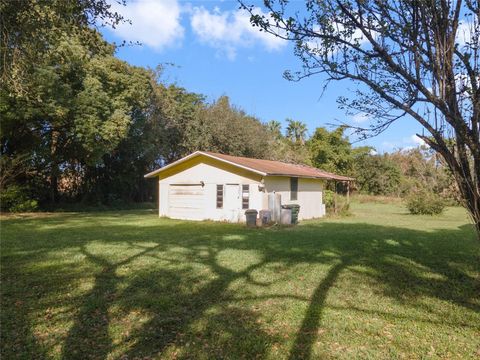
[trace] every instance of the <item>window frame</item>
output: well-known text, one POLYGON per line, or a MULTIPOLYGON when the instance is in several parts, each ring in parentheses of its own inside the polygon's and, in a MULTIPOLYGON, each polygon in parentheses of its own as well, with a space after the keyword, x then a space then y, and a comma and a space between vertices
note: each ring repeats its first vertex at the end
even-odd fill
POLYGON ((248 184, 242 184, 241 192, 242 198, 241 196, 242 202, 242 209, 244 210, 249 209, 250 205, 250 185, 248 184), (246 197, 245 195, 246 193, 246 197))
POLYGON ((216 208, 219 209, 223 209, 224 201, 224 185, 222 184, 217 184, 216 187, 216 208))
POLYGON ((298 188, 299 178, 297 177, 290 177, 290 200, 293 201, 297 201, 298 199, 298 188))

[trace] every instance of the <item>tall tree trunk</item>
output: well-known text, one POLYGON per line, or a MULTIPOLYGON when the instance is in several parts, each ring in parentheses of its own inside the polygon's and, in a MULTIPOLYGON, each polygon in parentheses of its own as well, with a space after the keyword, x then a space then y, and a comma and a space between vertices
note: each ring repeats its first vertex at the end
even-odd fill
POLYGON ((476 153, 469 155, 466 150, 462 138, 457 136, 457 142, 455 147, 457 155, 455 156, 454 152, 445 147, 437 146, 439 145, 428 138, 424 138, 428 144, 444 158, 453 174, 464 202, 464 205, 468 211, 476 230, 477 237, 480 242, 480 178, 478 175, 480 171, 480 156, 476 153))

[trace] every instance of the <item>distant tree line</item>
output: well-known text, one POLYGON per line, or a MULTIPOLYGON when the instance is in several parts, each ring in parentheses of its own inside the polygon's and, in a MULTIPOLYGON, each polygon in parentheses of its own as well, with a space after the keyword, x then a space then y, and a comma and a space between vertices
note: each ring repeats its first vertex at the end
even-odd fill
POLYGON ((309 139, 305 123, 289 119, 285 134, 281 130, 281 125, 277 120, 265 124, 232 105, 226 95, 208 103, 203 95, 190 92, 182 87, 161 82, 161 68, 154 70, 133 66, 115 57, 115 46, 106 42, 95 27, 104 24, 115 25, 124 20, 119 14, 113 13, 105 0, 89 0, 80 2, 52 1, 39 6, 36 1, 21 0, 1 3, 2 20, 0 108, 1 126, 0 142, 1 160, 0 192, 2 209, 25 211, 67 203, 101 204, 110 205, 154 201, 156 194, 156 183, 142 178, 145 173, 176 160, 196 150, 207 150, 242 156, 272 159, 298 163, 307 163, 326 170, 356 176, 359 191, 373 194, 402 195, 408 188, 435 181, 440 192, 451 186, 450 178, 444 167, 426 149, 383 155, 372 155, 372 148, 353 148, 341 128, 331 131, 319 127, 309 139))
MULTIPOLYGON (((426 146, 421 146, 414 148, 398 149, 390 153, 378 154, 373 147, 367 146, 353 147, 345 133, 346 127, 339 127, 331 131, 320 126, 315 131, 312 136, 304 141, 303 150, 304 157, 303 162, 327 171, 350 176, 356 178, 352 189, 364 194, 389 196, 402 198, 417 194, 434 194, 439 196, 450 203, 457 203, 460 197, 458 189, 447 165, 433 150, 426 146)), ((333 184, 329 184, 330 190, 345 191, 344 187, 333 188, 333 184)))

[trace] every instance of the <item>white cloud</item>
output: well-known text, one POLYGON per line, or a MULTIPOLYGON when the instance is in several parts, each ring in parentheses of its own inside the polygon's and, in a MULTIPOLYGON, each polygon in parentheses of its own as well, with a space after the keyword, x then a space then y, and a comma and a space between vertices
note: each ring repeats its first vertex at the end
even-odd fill
POLYGON ((401 140, 395 141, 386 141, 382 142, 382 146, 385 150, 389 151, 393 151, 400 150, 406 151, 414 149, 420 146, 428 146, 425 141, 420 138, 415 134, 410 135, 412 136, 405 137, 401 140))
POLYGON ((414 134, 405 142, 409 143, 410 142, 416 145, 417 146, 422 146, 426 145, 425 141, 416 135, 414 134))
POLYGON ((470 43, 474 40, 472 35, 474 34, 474 27, 473 23, 466 21, 460 21, 458 27, 456 37, 456 41, 461 47, 465 45, 467 44, 465 43, 470 43))
MULTIPOLYGON (((191 18, 191 26, 193 31, 201 41, 219 50, 220 54, 226 56, 231 60, 235 59, 238 47, 250 47, 257 43, 261 44, 269 51, 274 51, 282 48, 286 45, 286 41, 265 32, 261 32, 258 27, 253 27, 250 22, 250 15, 246 10, 226 11, 223 12, 217 7, 211 12, 203 7, 193 7, 191 18)), ((259 14, 266 15, 258 7, 254 11, 259 14)))
POLYGON ((366 113, 361 112, 352 116, 351 119, 353 122, 358 124, 366 122, 370 120, 371 119, 371 115, 366 113))
POLYGON ((131 41, 137 41, 156 50, 161 50, 166 47, 174 45, 182 39, 184 34, 184 29, 180 22, 181 8, 176 0, 136 0, 128 2, 126 6, 122 6, 112 1, 111 6, 113 11, 116 11, 132 22, 132 24, 126 23, 119 24, 113 31, 115 34, 124 40, 131 41))

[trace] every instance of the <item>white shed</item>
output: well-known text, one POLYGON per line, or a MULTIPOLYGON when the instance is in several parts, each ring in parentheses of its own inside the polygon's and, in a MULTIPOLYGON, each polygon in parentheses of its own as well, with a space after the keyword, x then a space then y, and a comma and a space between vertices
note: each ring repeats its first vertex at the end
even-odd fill
POLYGON ((197 151, 171 164, 145 175, 146 178, 158 178, 159 184, 159 215, 177 219, 202 220, 214 220, 234 222, 240 222, 245 221, 245 209, 252 209, 260 210, 268 208, 268 193, 280 193, 282 204, 296 204, 300 205, 299 219, 319 218, 325 215, 325 207, 323 203, 323 191, 326 180, 349 181, 353 179, 318 170, 310 166, 292 164, 275 161, 241 157, 209 152, 197 151))

